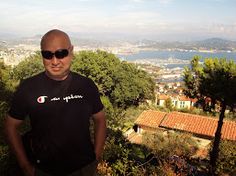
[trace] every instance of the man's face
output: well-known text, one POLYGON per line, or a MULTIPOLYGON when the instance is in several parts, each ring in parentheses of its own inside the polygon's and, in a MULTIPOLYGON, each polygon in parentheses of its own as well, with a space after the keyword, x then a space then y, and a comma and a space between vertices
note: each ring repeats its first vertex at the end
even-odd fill
POLYGON ((54 54, 51 59, 47 59, 43 57, 43 62, 46 72, 46 73, 51 79, 58 80, 63 80, 68 76, 70 69, 71 62, 73 57, 73 47, 65 36, 61 35, 51 35, 46 38, 44 43, 41 47, 41 50, 44 51, 49 51, 54 54), (64 49, 65 49, 68 51, 68 55, 62 58, 58 58, 60 57, 60 52, 64 49), (55 53, 56 51, 56 55, 55 53))

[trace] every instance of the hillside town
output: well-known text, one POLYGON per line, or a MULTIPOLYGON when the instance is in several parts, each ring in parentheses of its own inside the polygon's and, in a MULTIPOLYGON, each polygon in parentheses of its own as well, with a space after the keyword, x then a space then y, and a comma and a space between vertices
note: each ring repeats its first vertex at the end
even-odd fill
MULTIPOLYGON (((138 69, 143 70, 151 75, 156 85, 155 92, 156 99, 155 104, 164 107, 166 99, 170 99, 174 108, 181 109, 189 109, 194 106, 197 100, 186 97, 183 93, 183 89, 184 85, 183 80, 183 74, 184 66, 188 66, 191 62, 188 60, 183 60, 170 57, 171 58, 165 59, 149 59, 145 58, 131 61, 126 61, 136 65, 138 69)), ((13 67, 17 65, 22 61, 35 53, 40 50, 38 43, 39 39, 27 39, 24 43, 20 42, 12 43, 4 41, 0 41, 0 61, 2 60, 4 64, 9 65, 13 67)), ((124 42, 115 43, 104 44, 84 43, 83 45, 79 44, 74 46, 74 51, 77 52, 84 50, 90 50, 94 51, 98 50, 103 50, 114 54, 122 60, 125 58, 119 56, 124 56, 132 54, 139 52, 143 50, 154 50, 155 48, 147 46, 151 45, 150 42, 140 42, 136 43, 124 42)), ((168 51, 175 50, 184 51, 184 50, 177 47, 178 48, 167 48, 168 51)), ((209 51, 210 50, 199 48, 198 51, 203 50, 206 52, 214 52, 213 50, 209 51)), ((187 52, 192 52, 192 50, 185 50, 187 52)))
MULTIPOLYGON (((177 64, 181 63, 184 64, 188 64, 189 61, 184 60, 170 59, 164 60, 159 60, 158 64, 150 60, 146 60, 132 61, 138 68, 143 70, 149 73, 152 77, 155 82, 156 86, 156 94, 160 102, 155 102, 160 105, 165 105, 161 102, 164 95, 168 95, 173 96, 173 99, 178 99, 180 100, 184 98, 187 102, 180 106, 181 108, 190 107, 189 99, 185 97, 182 92, 183 83, 182 82, 182 74, 183 68, 174 68, 170 69, 165 67, 169 64, 177 64)), ((8 48, 7 45, 0 50, 0 59, 2 59, 5 64, 14 67, 22 61, 38 51, 39 47, 35 45, 20 44, 18 45, 12 46, 8 48)), ((106 48, 101 49, 109 52, 118 51, 119 54, 123 53, 131 46, 127 45, 122 47, 106 48)), ((75 46, 75 52, 78 52, 82 50, 95 50, 95 48, 81 47, 75 46)), ((174 104, 178 105, 178 102, 174 104)))

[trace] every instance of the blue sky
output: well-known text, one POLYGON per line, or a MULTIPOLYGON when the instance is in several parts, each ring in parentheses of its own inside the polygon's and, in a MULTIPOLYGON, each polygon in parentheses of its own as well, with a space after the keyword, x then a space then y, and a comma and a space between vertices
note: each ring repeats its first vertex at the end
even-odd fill
POLYGON ((53 28, 59 28, 67 32, 83 34, 89 36, 93 35, 108 36, 143 38, 159 40, 193 40, 214 37, 219 37, 232 40, 236 40, 236 0, 55 0, 8 0, 0 2, 0 33, 10 33, 22 36, 32 36, 38 34, 42 34, 53 28))

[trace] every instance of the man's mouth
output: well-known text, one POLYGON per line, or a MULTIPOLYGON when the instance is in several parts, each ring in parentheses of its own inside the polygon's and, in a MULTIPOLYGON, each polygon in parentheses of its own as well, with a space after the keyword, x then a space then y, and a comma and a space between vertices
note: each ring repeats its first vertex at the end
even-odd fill
POLYGON ((61 69, 60 67, 51 67, 51 68, 53 71, 57 71, 61 69))

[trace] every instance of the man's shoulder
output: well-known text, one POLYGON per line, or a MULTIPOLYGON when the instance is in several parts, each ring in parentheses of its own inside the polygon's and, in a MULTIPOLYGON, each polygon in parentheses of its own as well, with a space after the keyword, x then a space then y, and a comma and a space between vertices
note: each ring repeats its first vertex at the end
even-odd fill
POLYGON ((33 88, 31 87, 36 87, 39 85, 37 84, 42 84, 43 76, 44 78, 44 73, 42 72, 40 73, 39 73, 23 80, 21 81, 19 87, 28 87, 33 88))
POLYGON ((40 73, 39 73, 33 76, 27 78, 20 81, 20 84, 17 86, 17 90, 33 90, 38 87, 38 85, 42 84, 42 78, 44 74, 42 73, 44 72, 40 73))

